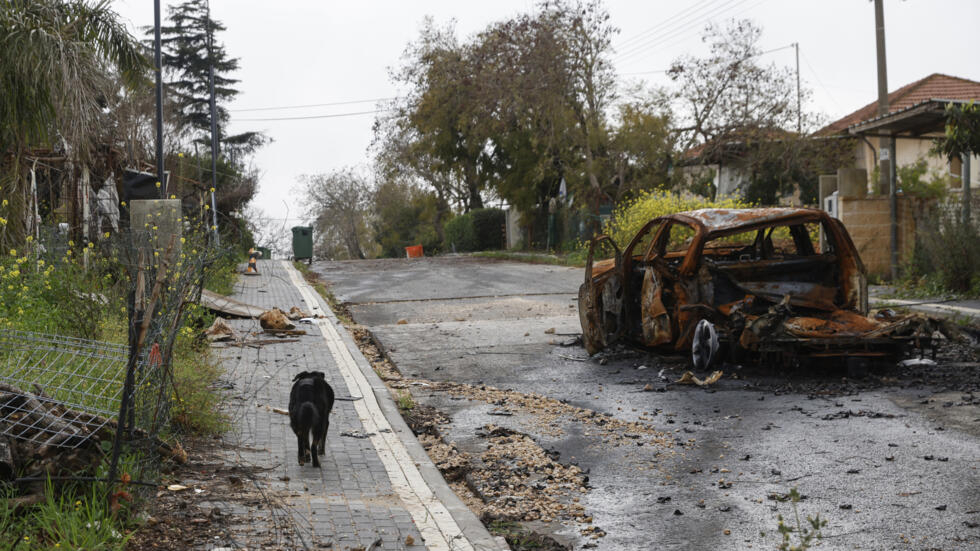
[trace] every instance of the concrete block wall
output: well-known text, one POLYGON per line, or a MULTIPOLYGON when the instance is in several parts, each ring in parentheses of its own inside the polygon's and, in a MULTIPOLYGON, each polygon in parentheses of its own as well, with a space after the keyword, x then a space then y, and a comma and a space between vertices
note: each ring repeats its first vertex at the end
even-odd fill
MULTIPOLYGON (((847 229, 870 275, 889 278, 891 257, 890 252, 890 209, 888 197, 875 196, 863 198, 841 198, 839 202, 842 222, 847 229)), ((898 197, 898 237, 899 263, 903 263, 911 252, 914 242, 916 229, 915 208, 912 200, 904 197, 898 197)))

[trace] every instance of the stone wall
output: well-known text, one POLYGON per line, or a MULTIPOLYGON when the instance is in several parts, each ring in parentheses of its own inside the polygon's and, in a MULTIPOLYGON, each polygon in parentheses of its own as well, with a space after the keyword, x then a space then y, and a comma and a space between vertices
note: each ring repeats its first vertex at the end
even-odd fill
MULTIPOLYGON (((890 276, 890 209, 888 197, 872 196, 864 198, 844 197, 839 198, 840 218, 850 235, 867 269, 869 275, 875 275, 886 278, 890 276)), ((914 242, 917 223, 916 216, 921 208, 917 200, 900 196, 897 201, 898 211, 898 235, 899 265, 903 263, 911 252, 914 242)))

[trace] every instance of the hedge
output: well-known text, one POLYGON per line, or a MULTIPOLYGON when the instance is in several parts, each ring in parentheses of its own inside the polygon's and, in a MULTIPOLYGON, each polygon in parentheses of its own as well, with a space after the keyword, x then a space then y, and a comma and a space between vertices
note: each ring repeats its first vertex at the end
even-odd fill
POLYGON ((453 250, 463 252, 499 249, 503 247, 503 226, 505 222, 505 215, 502 209, 478 209, 454 218, 447 223, 444 228, 445 250, 453 250))

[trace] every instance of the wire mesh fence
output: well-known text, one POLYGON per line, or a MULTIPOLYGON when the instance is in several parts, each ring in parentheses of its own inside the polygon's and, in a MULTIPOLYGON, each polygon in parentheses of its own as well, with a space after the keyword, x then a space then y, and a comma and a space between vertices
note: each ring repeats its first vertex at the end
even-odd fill
POLYGON ((104 429, 118 412, 128 354, 126 346, 91 340, 13 330, 0 330, 0 435, 27 441, 43 448, 51 446, 76 448, 104 429))
POLYGON ((49 476, 87 480, 98 477, 113 485, 120 479, 151 484, 158 479, 160 461, 180 455, 170 423, 172 405, 181 399, 173 378, 173 360, 177 339, 189 309, 198 301, 208 269, 228 253, 214 246, 206 231, 195 231, 179 213, 179 205, 173 214, 149 212, 144 227, 99 237, 98 241, 77 244, 56 233, 31 243, 0 265, 0 276, 5 282, 0 297, 24 305, 20 326, 43 329, 38 331, 5 328, 0 317, 0 463, 4 463, 3 447, 13 450, 7 471, 0 464, 0 476, 32 481, 49 476), (36 294, 47 294, 47 303, 33 300, 36 294), (51 296, 60 301, 53 309, 51 296))

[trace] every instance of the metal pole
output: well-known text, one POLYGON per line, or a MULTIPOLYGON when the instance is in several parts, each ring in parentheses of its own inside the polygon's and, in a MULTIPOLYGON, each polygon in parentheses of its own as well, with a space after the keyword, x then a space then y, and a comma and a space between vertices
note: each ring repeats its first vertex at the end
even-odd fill
POLYGON ((799 58, 799 42, 795 43, 794 42, 796 62, 796 73, 797 95, 797 104, 798 126, 798 134, 802 133, 801 110, 801 88, 800 81, 799 58))
POLYGON ((212 27, 210 17, 210 7, 208 2, 206 23, 207 27, 209 68, 210 117, 211 137, 211 178, 212 182, 211 189, 212 228, 216 245, 220 246, 220 239, 217 227, 217 214, 215 194, 217 183, 217 157, 219 153, 219 142, 217 128, 215 89, 214 80, 213 47, 212 27))
POLYGON ((886 56, 885 41, 885 34, 883 8, 883 0, 875 0, 874 4, 875 10, 876 38, 877 65, 878 79, 878 116, 888 114, 889 108, 887 82, 886 56))
MULTIPOLYGON (((879 161, 880 178, 879 183, 879 189, 883 188, 886 181, 888 182, 890 211, 890 269, 892 280, 898 279, 898 249, 896 159, 896 153, 895 136, 887 139, 888 159, 879 161)), ((878 80, 878 116, 888 115, 889 108, 887 78, 885 34, 883 7, 883 0, 875 0, 876 47, 878 80)), ((887 141, 881 138, 878 145, 884 150, 883 144, 887 141)))
POLYGON ((156 77, 155 89, 156 111, 156 141, 157 175, 158 181, 161 185, 160 190, 160 198, 166 197, 167 185, 165 178, 163 148, 163 116, 162 103, 163 99, 162 86, 161 28, 160 5, 160 0, 154 0, 154 58, 156 77))
POLYGON ((890 240, 891 244, 890 259, 890 269, 892 281, 897 281, 899 275, 898 240, 897 201, 897 177, 895 168, 896 146, 896 140, 893 135, 889 140, 889 160, 890 168, 889 172, 890 212, 890 240))
POLYGON ((969 225, 971 222, 971 153, 964 153, 962 156, 962 171, 961 175, 962 189, 962 201, 963 199, 962 214, 964 223, 969 225))

